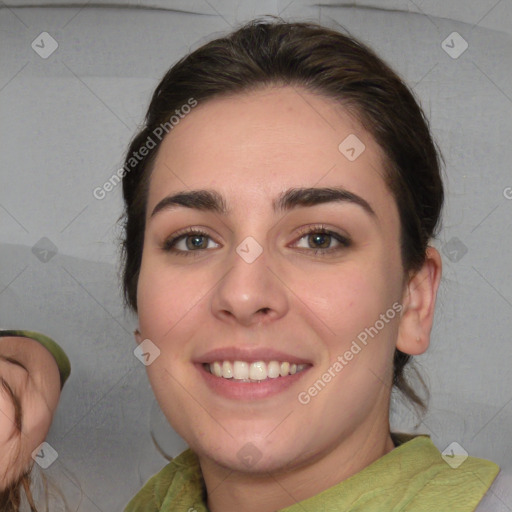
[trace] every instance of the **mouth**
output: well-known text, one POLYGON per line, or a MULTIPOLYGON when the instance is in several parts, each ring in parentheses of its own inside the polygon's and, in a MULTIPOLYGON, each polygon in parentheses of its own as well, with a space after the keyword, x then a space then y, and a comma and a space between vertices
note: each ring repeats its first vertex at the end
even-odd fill
POLYGON ((237 401, 253 401, 283 394, 305 376, 313 366, 312 360, 304 358, 291 352, 284 352, 271 347, 255 346, 240 346, 220 347, 198 355, 192 361, 210 392, 215 396, 237 401))
POLYGON ((284 361, 275 359, 246 361, 242 360, 217 359, 212 362, 194 364, 207 387, 214 396, 236 402, 252 402, 280 395, 286 396, 286 390, 292 389, 294 385, 306 375, 313 365, 308 363, 284 361))
POLYGON ((219 360, 212 363, 203 363, 203 368, 212 375, 219 378, 244 383, 260 383, 271 380, 284 378, 302 372, 312 365, 308 364, 299 364, 282 361, 273 360, 269 361, 256 361, 252 362, 246 361, 239 361, 219 360))

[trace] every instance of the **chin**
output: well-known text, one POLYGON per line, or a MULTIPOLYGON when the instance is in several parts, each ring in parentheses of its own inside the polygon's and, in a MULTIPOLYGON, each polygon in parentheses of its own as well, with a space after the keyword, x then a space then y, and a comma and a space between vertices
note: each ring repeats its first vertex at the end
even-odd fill
POLYGON ((248 436, 234 440, 226 441, 221 445, 217 444, 214 448, 206 446, 202 443, 193 449, 196 453, 209 459, 218 465, 229 470, 254 475, 268 476, 268 472, 283 472, 300 465, 301 451, 299 445, 295 442, 286 443, 286 440, 292 441, 294 436, 287 436, 286 439, 270 442, 260 437, 252 437, 248 436))

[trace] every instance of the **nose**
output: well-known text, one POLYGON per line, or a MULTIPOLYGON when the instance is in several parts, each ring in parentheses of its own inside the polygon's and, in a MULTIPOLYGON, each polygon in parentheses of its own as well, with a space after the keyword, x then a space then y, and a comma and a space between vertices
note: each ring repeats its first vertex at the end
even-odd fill
POLYGON ((231 265, 229 270, 218 283, 213 291, 211 305, 213 315, 224 322, 242 325, 248 327, 262 323, 272 322, 286 315, 289 307, 289 303, 286 286, 271 267, 270 262, 265 250, 255 261, 249 263, 235 252, 230 260, 231 265))

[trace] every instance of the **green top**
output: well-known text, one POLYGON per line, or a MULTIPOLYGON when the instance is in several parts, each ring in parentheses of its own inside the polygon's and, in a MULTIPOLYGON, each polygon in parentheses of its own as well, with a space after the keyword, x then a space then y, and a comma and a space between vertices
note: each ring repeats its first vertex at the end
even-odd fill
MULTIPOLYGON (((369 512, 431 512, 436 511, 465 512, 474 511, 499 472, 499 467, 493 462, 469 456, 456 469, 447 463, 428 435, 415 436, 410 434, 392 433, 392 437, 397 447, 356 474, 310 498, 280 510, 279 512, 316 512, 320 511, 369 512)), ((197 456, 188 448, 150 479, 126 507, 124 512, 157 512, 188 511, 207 512, 205 488, 197 456)))
POLYGON ((64 350, 51 338, 41 333, 27 330, 8 330, 0 329, 0 337, 24 337, 32 339, 39 342, 41 344, 50 352, 56 361, 59 370, 61 385, 61 390, 70 374, 71 370, 70 362, 64 350))

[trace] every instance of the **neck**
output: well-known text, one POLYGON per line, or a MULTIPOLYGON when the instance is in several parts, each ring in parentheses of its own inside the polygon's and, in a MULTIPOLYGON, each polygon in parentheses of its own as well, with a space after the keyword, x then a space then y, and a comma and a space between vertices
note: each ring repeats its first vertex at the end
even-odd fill
POLYGON ((387 422, 386 429, 379 425, 378 429, 374 426, 364 430, 359 429, 348 437, 343 439, 329 452, 320 454, 313 460, 306 461, 300 466, 284 472, 270 472, 255 474, 242 473, 222 467, 210 459, 200 458, 200 463, 208 494, 208 509, 212 512, 237 512, 242 509, 246 512, 272 512, 295 504, 313 496, 333 486, 354 475, 379 458, 390 452, 394 447, 387 422))

